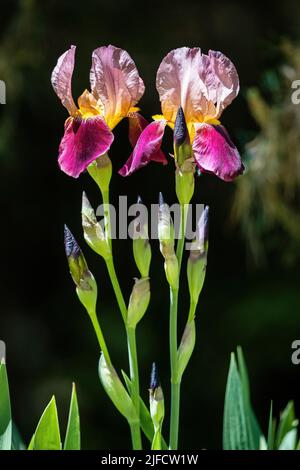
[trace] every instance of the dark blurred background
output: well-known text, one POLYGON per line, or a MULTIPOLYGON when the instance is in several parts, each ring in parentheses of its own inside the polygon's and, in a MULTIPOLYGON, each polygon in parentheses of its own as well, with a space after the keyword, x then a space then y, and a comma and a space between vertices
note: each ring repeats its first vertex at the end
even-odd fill
MULTIPOLYGON (((249 172, 236 183, 226 184, 212 176, 202 175, 197 181, 194 202, 210 204, 211 211, 209 259, 206 281, 198 309, 196 349, 183 381, 182 396, 181 447, 186 448, 221 448, 223 403, 230 352, 239 344, 243 347, 250 374, 254 407, 262 427, 266 431, 270 398, 277 412, 291 399, 300 396, 299 368, 291 363, 291 342, 300 337, 300 296, 299 237, 300 137, 287 142, 289 134, 299 137, 300 105, 290 107, 290 78, 300 78, 300 54, 297 48, 300 28, 300 8, 298 0, 250 2, 216 0, 211 2, 185 0, 178 2, 121 0, 109 2, 99 0, 73 1, 1 0, 0 77, 7 85, 7 105, 0 105, 1 239, 1 289, 0 338, 7 343, 7 358, 14 418, 27 444, 41 413, 53 393, 57 396, 62 429, 66 426, 67 411, 72 380, 77 383, 84 449, 126 448, 131 444, 126 422, 119 416, 103 391, 97 376, 98 348, 89 320, 78 301, 69 275, 63 247, 63 223, 67 223, 82 245, 91 269, 97 278, 99 289, 98 313, 116 366, 128 370, 124 331, 104 264, 83 242, 80 212, 82 189, 86 190, 94 206, 100 202, 97 187, 86 174, 75 180, 60 172, 57 165, 57 150, 67 115, 51 88, 50 75, 59 55, 72 44, 78 45, 72 94, 76 97, 87 87, 92 50, 100 45, 113 44, 129 50, 145 82, 146 92, 140 104, 145 117, 161 112, 155 86, 155 73, 162 58, 170 49, 185 45, 220 50, 233 60, 240 74, 241 94, 224 114, 223 121, 244 157, 249 172), (266 144, 276 146, 265 155, 266 144), (285 210, 284 224, 278 214, 285 210), (287 224, 294 221, 293 230, 287 224)), ((168 292, 157 242, 153 242, 151 307, 137 330, 142 393, 146 400, 151 362, 157 361, 166 398, 169 394, 168 332, 168 292)), ((112 182, 112 201, 116 203, 119 195, 126 194, 132 204, 139 193, 147 205, 156 201, 161 190, 167 202, 175 202, 173 164, 163 167, 153 164, 126 179, 118 176, 117 171, 128 156, 127 124, 125 120, 115 129, 115 141, 110 153, 115 170, 112 182)), ((114 243, 115 257, 122 287, 128 300, 136 270, 129 240, 114 243)), ((180 303, 181 328, 187 315, 188 299, 186 281, 183 275, 180 303)), ((164 143, 165 152, 171 151, 171 131, 164 143)))

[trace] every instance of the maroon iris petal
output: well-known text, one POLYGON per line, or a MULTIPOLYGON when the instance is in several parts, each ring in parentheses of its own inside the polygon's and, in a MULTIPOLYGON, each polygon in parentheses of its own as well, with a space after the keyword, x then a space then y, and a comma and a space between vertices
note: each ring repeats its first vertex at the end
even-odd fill
POLYGON ((79 117, 73 118, 68 118, 65 124, 65 131, 59 147, 59 165, 62 171, 76 179, 88 166, 92 162, 99 156, 108 151, 113 141, 114 137, 104 120, 100 116, 96 116, 84 119, 79 117))
POLYGON ((137 141, 134 149, 124 166, 119 170, 119 174, 123 176, 128 176, 137 170, 154 160, 166 165, 167 161, 163 153, 159 153, 163 137, 166 123, 163 119, 159 121, 154 121, 147 126, 141 133, 137 141), (160 159, 158 161, 157 159, 158 154, 160 159))
POLYGON ((225 128, 221 125, 199 124, 196 128, 196 133, 193 144, 193 150, 196 163, 200 170, 204 172, 212 173, 225 181, 232 181, 234 178, 243 173, 244 169, 238 150, 232 142, 225 128))

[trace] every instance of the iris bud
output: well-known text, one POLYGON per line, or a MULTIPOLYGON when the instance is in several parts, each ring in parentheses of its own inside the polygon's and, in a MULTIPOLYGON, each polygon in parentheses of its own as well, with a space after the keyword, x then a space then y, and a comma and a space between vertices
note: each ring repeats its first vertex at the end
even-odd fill
MULTIPOLYGON (((145 278, 149 276, 149 271, 151 259, 151 247, 149 242, 148 233, 148 226, 146 221, 140 220, 140 217, 138 217, 132 222, 134 223, 133 244, 133 251, 134 257, 137 267, 139 270, 142 278, 145 278)), ((140 204, 143 202, 141 200, 139 196, 137 203, 140 204)))
POLYGON ((135 328, 137 324, 141 319, 144 315, 148 307, 150 299, 150 285, 149 278, 144 278, 140 279, 136 279, 133 288, 129 301, 128 311, 127 318, 127 326, 130 328, 135 328))
POLYGON ((196 305, 205 280, 208 245, 208 232, 209 212, 209 208, 207 205, 203 211, 199 220, 197 228, 196 239, 192 242, 187 267, 187 273, 191 302, 196 305))
POLYGON ((165 412, 164 405, 164 398, 162 389, 160 385, 157 372, 157 368, 155 363, 153 363, 152 367, 149 393, 150 409, 150 413, 154 428, 154 435, 152 443, 152 450, 161 450, 161 430, 165 412))
POLYGON ((179 107, 176 117, 173 136, 174 136, 174 153, 176 164, 176 171, 175 180, 176 194, 180 204, 188 204, 193 196, 194 190, 194 177, 195 167, 192 149, 190 142, 189 134, 185 119, 184 113, 182 107, 179 107))
POLYGON ((162 194, 160 193, 159 203, 158 224, 158 235, 160 243, 160 250, 165 260, 164 266, 167 280, 171 287, 177 289, 179 280, 179 272, 178 261, 175 253, 174 246, 174 230, 173 223, 168 205, 164 202, 162 194))
POLYGON ((97 221, 95 213, 84 191, 83 193, 82 200, 82 225, 84 233, 84 237, 86 242, 92 249, 106 260, 108 260, 111 256, 111 251, 103 230, 100 223, 97 221))
POLYGON ((177 371, 178 375, 178 379, 180 380, 192 354, 195 344, 196 337, 195 324, 194 318, 193 320, 187 322, 178 350, 177 355, 178 353, 178 369, 177 371))
POLYGON ((64 238, 65 250, 71 275, 76 286, 76 291, 79 299, 89 313, 93 313, 96 309, 97 293, 97 285, 93 275, 88 268, 87 263, 81 250, 73 235, 65 224, 64 233, 64 238))
POLYGON ((174 142, 174 154, 177 165, 180 167, 184 164, 185 161, 192 158, 192 150, 190 142, 189 134, 183 110, 181 106, 178 109, 175 121, 174 128, 173 136, 174 142))
POLYGON ((118 410, 129 422, 137 421, 137 417, 135 408, 129 395, 121 381, 116 371, 112 365, 107 363, 103 354, 101 354, 99 365, 99 374, 100 380, 107 394, 118 410))
POLYGON ((89 174, 94 180, 97 184, 99 188, 102 193, 108 191, 111 178, 112 174, 112 166, 111 161, 107 154, 104 154, 100 156, 89 165, 87 169, 89 174))

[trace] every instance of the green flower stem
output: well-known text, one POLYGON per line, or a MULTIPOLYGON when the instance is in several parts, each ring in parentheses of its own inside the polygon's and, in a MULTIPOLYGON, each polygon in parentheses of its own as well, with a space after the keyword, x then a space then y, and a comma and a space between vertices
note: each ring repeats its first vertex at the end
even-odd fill
POLYGON ((109 190, 101 192, 103 201, 104 209, 104 210, 105 233, 110 247, 112 249, 111 227, 111 220, 109 206, 109 190))
MULTIPOLYGON (((133 450, 141 450, 142 446, 140 426, 140 420, 139 405, 140 401, 139 392, 139 380, 138 367, 135 329, 126 328, 128 351, 130 370, 130 377, 132 385, 131 394, 132 401, 135 406, 138 418, 137 422, 133 422, 129 423, 131 431, 133 450)), ((127 315, 127 309, 117 276, 113 259, 113 255, 112 257, 105 262, 117 301, 125 325, 126 327, 127 315)), ((106 233, 109 244, 112 251, 111 228, 111 223, 109 207, 109 191, 102 191, 102 195, 104 207, 104 216, 106 233)))
POLYGON ((92 322, 93 327, 97 337, 100 348, 104 356, 107 363, 107 364, 111 364, 111 360, 109 354, 104 337, 97 316, 96 312, 88 312, 92 322))
MULTIPOLYGON (((176 450, 178 446, 179 420, 180 406, 180 380, 178 377, 177 350, 178 346, 177 331, 178 301, 178 289, 174 289, 170 288, 170 327, 169 334, 171 373, 171 407, 170 430, 170 435, 169 448, 172 450, 176 450)), ((179 266, 179 277, 180 273, 183 253, 185 238, 187 215, 187 207, 183 203, 181 207, 180 234, 177 245, 176 254, 179 266)))
POLYGON ((109 275, 113 288, 117 301, 123 320, 126 326, 127 314, 127 309, 122 292, 120 286, 117 276, 112 256, 111 258, 106 261, 106 264, 109 275))
MULTIPOLYGON (((131 391, 131 395, 132 401, 137 413, 138 418, 140 415, 140 397, 139 382, 138 363, 137 359, 136 336, 136 328, 127 328, 127 335, 128 351, 130 366, 130 374, 132 386, 131 391)), ((137 423, 133 423, 131 430, 132 434, 132 440, 135 451, 142 449, 142 445, 140 427, 140 422, 138 421, 137 423)))
POLYGON ((177 379, 177 344, 178 346, 177 337, 177 318, 178 296, 178 289, 170 289, 170 324, 169 339, 170 353, 171 375, 171 407, 170 430, 170 435, 169 448, 172 450, 176 450, 178 446, 179 416, 180 392, 180 388, 177 379))

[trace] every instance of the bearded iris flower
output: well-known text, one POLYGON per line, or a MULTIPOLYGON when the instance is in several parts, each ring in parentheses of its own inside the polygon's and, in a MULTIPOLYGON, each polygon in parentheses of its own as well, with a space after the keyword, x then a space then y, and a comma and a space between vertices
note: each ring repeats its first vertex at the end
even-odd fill
MULTIPOLYGON (((74 68, 76 46, 72 47, 59 57, 57 64, 52 73, 51 80, 54 90, 71 116, 66 120, 64 134, 59 147, 59 156, 58 160, 60 168, 69 175, 76 178, 98 157, 108 151, 114 139, 112 130, 123 118, 128 117, 130 121, 129 132, 129 139, 134 147, 142 130, 148 123, 137 111, 136 105, 144 93, 144 84, 133 61, 127 52, 119 48, 110 45, 94 50, 92 54, 92 64, 90 72, 90 79, 91 91, 85 90, 78 100, 78 107, 74 102, 72 94, 72 77, 74 68)), ((163 155, 158 151, 157 159, 165 160, 163 155)))
POLYGON ((132 173, 140 167, 145 161, 149 162, 160 149, 166 125, 174 129, 175 122, 178 111, 182 108, 186 122, 194 160, 201 172, 213 173, 223 180, 230 181, 243 172, 244 168, 237 149, 231 140, 225 128, 221 124, 219 119, 223 111, 233 100, 239 92, 239 81, 237 72, 232 62, 220 52, 210 50, 207 55, 203 54, 199 48, 192 48, 183 47, 171 51, 163 60, 158 69, 156 83, 161 102, 162 114, 153 116, 154 121, 145 128, 138 139, 132 155, 123 168, 121 172, 124 176, 132 173))

